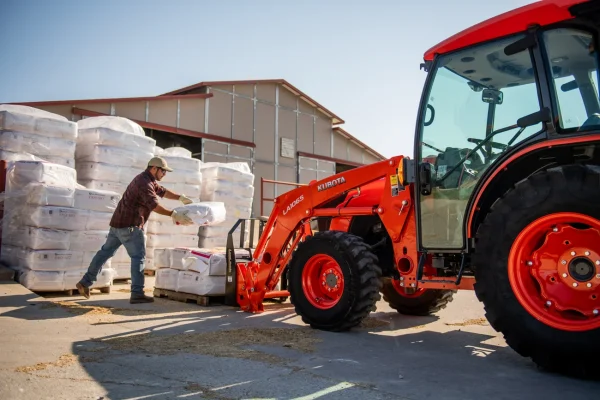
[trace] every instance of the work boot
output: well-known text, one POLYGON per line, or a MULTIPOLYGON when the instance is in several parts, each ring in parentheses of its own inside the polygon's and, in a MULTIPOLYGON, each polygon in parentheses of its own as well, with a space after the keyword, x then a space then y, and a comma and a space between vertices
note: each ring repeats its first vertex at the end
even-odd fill
POLYGON ((154 302, 154 298, 143 294, 132 293, 130 299, 130 304, 150 303, 154 302))
POLYGON ((90 290, 89 288, 84 286, 79 282, 76 285, 76 287, 81 295, 88 299, 90 298, 90 290))

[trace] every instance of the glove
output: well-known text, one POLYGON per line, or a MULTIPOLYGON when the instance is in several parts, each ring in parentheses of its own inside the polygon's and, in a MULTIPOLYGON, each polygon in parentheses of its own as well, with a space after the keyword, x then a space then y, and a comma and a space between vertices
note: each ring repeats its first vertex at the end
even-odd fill
POLYGON ((179 200, 185 205, 193 203, 192 199, 182 194, 181 196, 180 194, 179 200))
POLYGON ((178 212, 177 210, 173 210, 171 217, 173 221, 176 225, 192 225, 193 223, 192 219, 187 215, 187 210, 178 212))

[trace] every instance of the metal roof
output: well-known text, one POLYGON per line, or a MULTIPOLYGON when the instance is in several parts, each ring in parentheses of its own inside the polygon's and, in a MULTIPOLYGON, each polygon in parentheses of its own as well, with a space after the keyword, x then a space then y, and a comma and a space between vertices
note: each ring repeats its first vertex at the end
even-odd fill
POLYGON ((525 31, 532 25, 544 26, 574 18, 569 9, 575 5, 586 2, 588 0, 542 0, 509 11, 486 20, 470 27, 458 33, 435 45, 424 53, 424 59, 428 61, 432 60, 436 54, 442 54, 450 52, 482 42, 525 31))

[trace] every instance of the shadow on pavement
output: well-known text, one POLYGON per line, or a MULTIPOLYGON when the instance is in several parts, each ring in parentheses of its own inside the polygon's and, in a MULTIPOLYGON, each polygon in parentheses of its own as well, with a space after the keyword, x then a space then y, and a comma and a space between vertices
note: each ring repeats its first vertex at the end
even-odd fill
POLYGON ((495 337, 449 327, 445 332, 436 331, 436 317, 408 317, 393 313, 377 313, 375 319, 383 322, 341 333, 324 332, 311 329, 299 322, 290 304, 268 305, 264 314, 250 315, 228 307, 202 308, 202 312, 176 317, 163 315, 128 319, 105 323, 137 326, 133 329, 74 344, 73 353, 78 356, 87 374, 103 386, 109 398, 186 398, 237 399, 246 398, 279 399, 309 398, 340 399, 478 399, 483 398, 506 399, 562 399, 560 392, 569 387, 569 399, 587 399, 600 388, 597 383, 576 381, 538 371, 529 360, 518 355, 509 348, 482 343, 495 337))

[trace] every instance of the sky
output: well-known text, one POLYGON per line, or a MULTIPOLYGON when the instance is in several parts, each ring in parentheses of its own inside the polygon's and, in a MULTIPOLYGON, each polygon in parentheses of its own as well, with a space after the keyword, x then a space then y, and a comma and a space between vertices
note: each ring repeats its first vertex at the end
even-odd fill
POLYGON ((488 18, 532 2, 528 0, 481 1, 409 0, 300 0, 296 1, 170 0, 85 1, 65 0, 3 0, 2 5, 3 18, 0 27, 0 103, 97 98, 153 96, 202 81, 261 79, 285 79, 347 122, 343 128, 385 156, 412 155, 416 116, 426 74, 418 68, 425 51, 445 38, 488 18))

